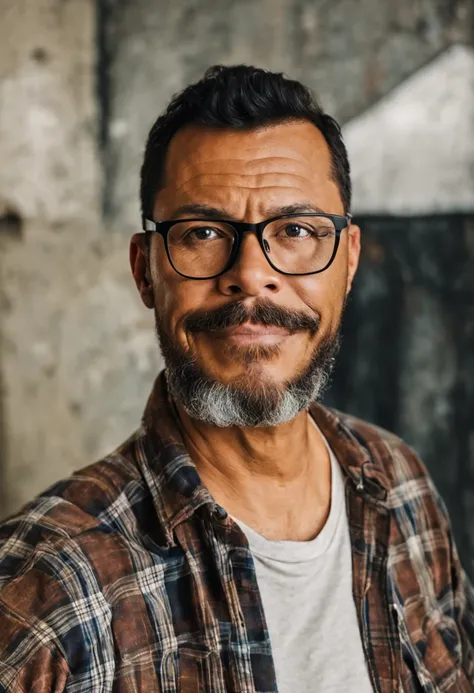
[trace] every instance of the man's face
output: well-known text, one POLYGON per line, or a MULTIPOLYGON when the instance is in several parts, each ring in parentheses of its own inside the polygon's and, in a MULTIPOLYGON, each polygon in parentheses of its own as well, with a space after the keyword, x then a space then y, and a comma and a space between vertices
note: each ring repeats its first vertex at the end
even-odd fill
MULTIPOLYGON (((339 329, 343 308, 357 265, 359 253, 359 229, 353 225, 342 232, 337 254, 331 266, 319 275, 287 276, 275 271, 266 260, 255 234, 245 234, 237 261, 225 274, 214 279, 198 280, 184 278, 175 272, 168 261, 162 236, 154 236, 149 255, 150 290, 143 282, 145 264, 142 237, 133 237, 131 253, 134 275, 145 304, 155 308, 158 333, 167 366, 192 365, 193 377, 251 395, 260 389, 272 391, 275 404, 290 383, 300 382, 310 368, 321 367, 321 360, 332 355, 339 329), (206 329, 215 314, 218 324, 232 324, 224 329, 206 329), (293 327, 276 327, 275 322, 293 327)), ((154 210, 154 220, 201 216, 181 212, 183 206, 204 205, 220 210, 222 219, 251 222, 258 222, 274 216, 276 209, 297 205, 343 215, 344 211, 339 190, 331 175, 331 158, 329 148, 319 130, 309 122, 296 121, 252 131, 222 130, 192 126, 179 131, 172 141, 168 152, 164 186, 157 195, 154 210)))

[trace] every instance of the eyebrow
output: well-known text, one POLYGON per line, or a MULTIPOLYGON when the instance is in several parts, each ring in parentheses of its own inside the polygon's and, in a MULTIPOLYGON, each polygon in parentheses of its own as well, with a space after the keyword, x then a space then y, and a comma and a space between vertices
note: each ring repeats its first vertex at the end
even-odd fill
MULTIPOLYGON (((219 219, 233 221, 242 221, 223 208, 203 204, 191 203, 179 207, 173 213, 170 220, 181 218, 184 216, 195 216, 200 218, 213 219, 219 219)), ((271 218, 291 214, 307 213, 322 214, 328 213, 319 207, 306 202, 296 204, 272 207, 267 210, 267 218, 271 218)))

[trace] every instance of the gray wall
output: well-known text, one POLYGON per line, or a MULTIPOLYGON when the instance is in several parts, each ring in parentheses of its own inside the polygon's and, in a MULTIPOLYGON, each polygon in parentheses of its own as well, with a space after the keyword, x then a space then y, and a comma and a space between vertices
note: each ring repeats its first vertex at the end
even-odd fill
POLYGON ((383 2, 368 0, 217 0, 171 2, 143 0, 112 2, 104 0, 102 4, 101 75, 108 99, 102 110, 106 168, 106 206, 117 229, 129 232, 136 228, 137 214, 136 176, 146 134, 157 114, 166 104, 170 96, 186 84, 199 78, 208 65, 219 63, 250 63, 285 72, 315 89, 326 109, 343 123, 361 112, 454 41, 474 42, 474 3, 470 0, 387 0, 383 2))
MULTIPOLYGON (((0 447, 2 514, 10 512, 57 478, 90 461, 120 442, 137 424, 149 386, 159 365, 150 313, 142 309, 129 276, 127 257, 128 235, 138 229, 137 174, 147 130, 170 96, 212 64, 246 62, 284 71, 315 88, 327 108, 343 122, 360 113, 455 40, 473 44, 474 6, 473 0, 388 0, 382 3, 371 0, 203 0, 156 1, 146 0, 36 0, 32 2, 2 0, 2 22, 0 26, 0 161, 0 265, 0 447)), ((391 370, 391 383, 406 394, 397 404, 394 427, 402 428, 401 416, 423 425, 403 428, 421 448, 440 423, 432 417, 416 417, 421 391, 431 392, 438 387, 428 374, 411 395, 407 378, 388 355, 386 368, 391 370)), ((451 329, 446 319, 426 321, 421 314, 404 312, 403 335, 451 329)), ((384 408, 371 407, 369 395, 354 387, 350 393, 339 390, 338 403, 379 417, 384 408)), ((442 333, 455 343, 452 368, 457 374, 467 336, 456 331, 442 333)), ((413 361, 433 358, 432 352, 414 340, 402 342, 402 354, 413 348, 413 361)), ((437 465, 435 472, 451 500, 454 474, 437 465)), ((372 355, 359 350, 354 372, 366 371, 372 355)), ((378 292, 378 275, 368 272, 364 296, 378 292)), ((364 315, 364 324, 375 324, 377 312, 364 315)), ((462 418, 457 399, 450 410, 462 418)), ((396 291, 396 284, 381 291, 380 296, 396 291)), ((472 304, 472 295, 466 290, 461 299, 472 304)), ((430 304, 434 296, 427 290, 422 299, 430 304)), ((458 426, 470 427, 468 419, 458 426)))

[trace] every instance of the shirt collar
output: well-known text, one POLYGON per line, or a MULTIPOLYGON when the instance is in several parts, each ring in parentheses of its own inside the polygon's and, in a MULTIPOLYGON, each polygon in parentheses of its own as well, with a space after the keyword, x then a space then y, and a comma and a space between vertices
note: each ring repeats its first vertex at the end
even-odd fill
POLYGON ((165 370, 158 375, 148 401, 142 419, 142 433, 138 442, 138 464, 151 492, 157 514, 164 531, 168 544, 174 544, 173 532, 176 526, 191 516, 201 506, 208 505, 211 512, 218 508, 213 498, 201 481, 195 465, 187 451, 180 431, 175 406, 168 392, 165 370))
MULTIPOLYGON (((208 506, 209 512, 219 514, 221 510, 199 477, 196 467, 186 449, 179 427, 176 409, 167 387, 165 371, 161 371, 157 378, 147 403, 142 420, 142 433, 137 442, 137 462, 152 494, 154 505, 168 543, 174 544, 173 533, 176 526, 193 515, 199 507, 208 506)), ((383 502, 387 495, 389 483, 381 463, 371 458, 364 437, 356 434, 354 427, 344 421, 347 417, 316 403, 310 407, 310 413, 326 438, 344 472, 352 479, 358 489, 379 502, 383 502)))
POLYGON ((384 461, 379 448, 376 455, 371 449, 373 443, 380 444, 381 435, 373 435, 376 431, 375 427, 365 422, 332 409, 327 408, 318 403, 313 403, 310 408, 310 413, 326 438, 341 467, 348 477, 352 479, 357 489, 375 501, 384 504, 387 498, 390 487, 390 482, 387 476, 384 461))

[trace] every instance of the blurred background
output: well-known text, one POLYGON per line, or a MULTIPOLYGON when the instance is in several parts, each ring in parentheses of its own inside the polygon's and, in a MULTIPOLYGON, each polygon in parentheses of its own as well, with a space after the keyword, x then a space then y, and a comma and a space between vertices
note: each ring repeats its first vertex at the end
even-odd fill
POLYGON ((364 231, 363 259, 344 323, 344 344, 327 403, 364 417, 403 436, 423 458, 448 505, 464 566, 474 577, 474 0, 118 0, 0 0, 0 516, 7 515, 55 480, 91 462, 118 445, 137 425, 154 377, 161 364, 154 337, 153 316, 140 303, 128 270, 128 238, 139 229, 138 172, 147 131, 172 94, 200 76, 210 64, 244 62, 284 72, 314 88, 324 107, 342 123, 352 164, 354 184, 354 215, 364 231))

